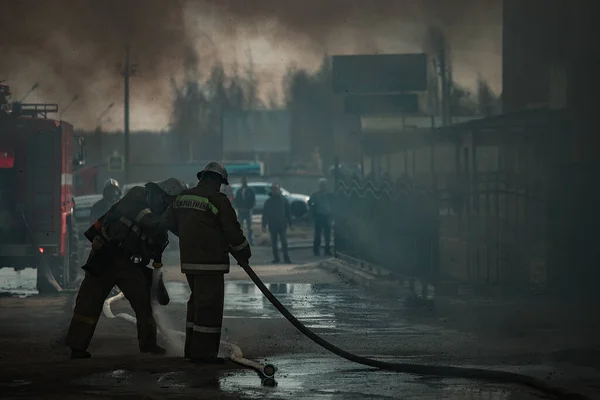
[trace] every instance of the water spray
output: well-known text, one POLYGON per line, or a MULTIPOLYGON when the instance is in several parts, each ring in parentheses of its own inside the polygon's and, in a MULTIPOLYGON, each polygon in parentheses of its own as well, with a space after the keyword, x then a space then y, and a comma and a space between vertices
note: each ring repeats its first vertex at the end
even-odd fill
MULTIPOLYGON (((276 386, 275 374, 278 368, 271 364, 263 364, 244 358, 241 348, 230 342, 221 340, 220 347, 232 362, 255 371, 260 377, 263 386, 276 386)), ((105 300, 103 307, 103 312, 106 317, 111 319, 120 318, 125 320, 135 325, 137 321, 135 317, 127 313, 119 313, 115 315, 112 311, 111 306, 114 302, 124 298, 124 295, 121 291, 120 293, 105 300)), ((164 336, 168 338, 174 335, 185 339, 185 332, 167 329, 159 325, 159 329, 164 336)))

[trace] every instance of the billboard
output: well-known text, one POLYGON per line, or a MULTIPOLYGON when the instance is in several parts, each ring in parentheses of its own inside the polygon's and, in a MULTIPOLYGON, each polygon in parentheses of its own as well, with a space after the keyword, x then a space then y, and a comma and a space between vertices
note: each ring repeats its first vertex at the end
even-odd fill
POLYGON ((290 151, 291 145, 291 126, 290 115, 287 110, 256 110, 252 111, 230 111, 224 113, 222 121, 222 140, 224 152, 246 153, 253 152, 261 153, 276 152, 286 152, 290 151))
POLYGON ((415 114, 419 112, 418 98, 417 94, 398 94, 396 95, 353 95, 345 96, 344 103, 344 109, 346 113, 357 115, 375 115, 398 114, 415 114))
POLYGON ((336 94, 348 94, 389 93, 411 91, 423 91, 427 89, 427 56, 423 54, 386 54, 382 55, 355 55, 333 56, 332 62, 333 74, 333 89, 336 94))

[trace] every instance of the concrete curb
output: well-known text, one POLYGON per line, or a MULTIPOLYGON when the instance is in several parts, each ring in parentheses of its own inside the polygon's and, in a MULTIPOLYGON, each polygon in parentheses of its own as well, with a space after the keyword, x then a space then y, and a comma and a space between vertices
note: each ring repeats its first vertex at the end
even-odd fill
POLYGON ((333 258, 330 258, 316 263, 317 267, 338 275, 351 282, 371 292, 388 296, 403 298, 409 297, 410 293, 408 289, 403 283, 391 278, 389 275, 376 275, 365 270, 353 266, 341 260, 333 258))

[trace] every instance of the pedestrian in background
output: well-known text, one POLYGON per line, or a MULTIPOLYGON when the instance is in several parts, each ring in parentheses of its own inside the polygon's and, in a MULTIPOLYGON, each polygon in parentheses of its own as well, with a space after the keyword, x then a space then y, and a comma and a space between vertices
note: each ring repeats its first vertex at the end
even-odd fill
POLYGON ((247 226, 248 238, 250 245, 253 245, 252 215, 252 211, 256 204, 255 194, 253 189, 248 186, 247 177, 242 177, 242 186, 236 192, 234 200, 234 205, 237 210, 238 219, 241 226, 243 228, 245 222, 247 226))
POLYGON ((273 263, 280 263, 278 247, 278 239, 280 240, 285 264, 292 264, 288 252, 288 245, 286 232, 287 228, 292 228, 292 222, 289 202, 282 194, 279 184, 272 184, 271 188, 271 192, 263 207, 262 226, 263 232, 266 232, 267 226, 270 233, 273 256, 273 263))
POLYGON ((331 255, 330 245, 333 199, 333 194, 327 191, 327 181, 325 178, 321 178, 318 183, 318 191, 313 194, 309 200, 309 207, 314 220, 314 232, 313 251, 316 256, 320 255, 321 240, 321 236, 323 233, 325 244, 325 255, 331 255))

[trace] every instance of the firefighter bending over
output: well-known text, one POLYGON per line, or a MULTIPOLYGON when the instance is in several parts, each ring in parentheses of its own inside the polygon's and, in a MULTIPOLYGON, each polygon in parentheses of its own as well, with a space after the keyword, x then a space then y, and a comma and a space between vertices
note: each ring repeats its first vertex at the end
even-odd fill
POLYGON ((217 357, 220 343, 224 301, 224 275, 230 271, 229 255, 230 251, 240 264, 246 264, 251 256, 250 246, 243 233, 231 203, 227 196, 219 191, 222 184, 228 185, 228 175, 224 166, 217 162, 210 162, 197 175, 199 182, 197 186, 184 191, 163 216, 164 225, 179 236, 181 268, 187 279, 191 289, 191 294, 187 306, 185 352, 184 356, 194 363, 220 363, 224 360, 217 357))
POLYGON ((72 349, 71 358, 75 359, 92 357, 87 351, 105 300, 114 285, 118 286, 129 301, 136 315, 139 346, 142 353, 164 354, 165 350, 157 344, 157 330, 151 307, 151 295, 152 269, 146 267, 153 258, 155 268, 162 266, 161 255, 168 242, 167 232, 160 224, 160 216, 186 187, 179 179, 171 178, 158 183, 149 183, 145 187, 134 187, 86 232, 86 237, 92 241, 92 247, 86 264, 83 268, 86 272, 85 277, 80 287, 66 341, 67 346, 72 349))
POLYGON ((122 191, 119 184, 117 180, 111 178, 107 180, 104 184, 103 191, 103 197, 92 206, 90 214, 90 224, 92 224, 96 221, 110 209, 115 203, 121 199, 122 195, 122 191))

